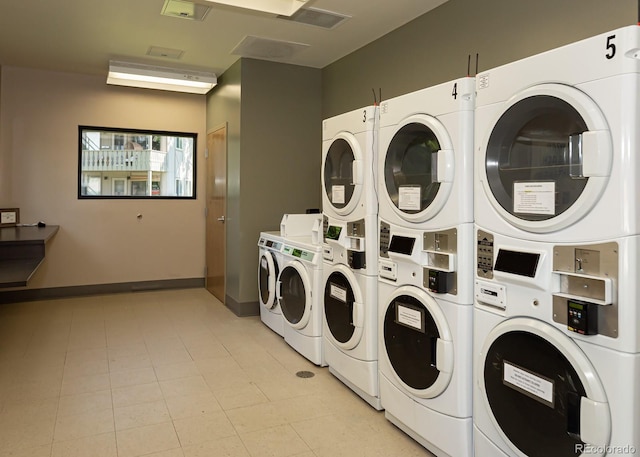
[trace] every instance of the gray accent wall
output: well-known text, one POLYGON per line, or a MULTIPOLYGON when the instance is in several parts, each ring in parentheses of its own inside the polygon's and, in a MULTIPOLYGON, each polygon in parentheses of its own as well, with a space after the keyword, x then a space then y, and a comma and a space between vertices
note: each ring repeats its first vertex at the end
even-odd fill
POLYGON ((219 83, 207 97, 207 131, 225 123, 228 127, 227 183, 226 295, 237 315, 257 314, 257 286, 258 238, 261 231, 279 230, 283 213, 302 213, 307 209, 321 207, 320 173, 321 151, 321 70, 252 59, 241 59, 220 77, 219 83))
POLYGON ((386 99, 448 81, 467 75, 468 55, 472 55, 471 74, 475 74, 475 57, 478 52, 479 72, 623 26, 637 23, 637 0, 544 0, 528 1, 506 0, 450 0, 439 7, 328 66, 323 69, 323 119, 373 103, 373 90, 382 89, 382 98, 386 99))

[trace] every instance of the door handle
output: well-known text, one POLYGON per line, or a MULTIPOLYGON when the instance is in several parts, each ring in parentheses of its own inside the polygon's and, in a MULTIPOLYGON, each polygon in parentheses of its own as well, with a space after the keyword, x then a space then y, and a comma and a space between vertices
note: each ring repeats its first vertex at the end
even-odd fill
POLYGON ((225 216, 221 216, 217 218, 217 221, 222 222, 224 223, 225 221, 225 216))

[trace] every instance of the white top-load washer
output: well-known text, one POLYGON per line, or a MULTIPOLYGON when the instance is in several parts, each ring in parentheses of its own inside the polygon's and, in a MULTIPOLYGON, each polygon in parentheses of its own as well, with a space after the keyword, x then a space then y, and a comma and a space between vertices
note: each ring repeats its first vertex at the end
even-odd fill
POLYGON ((380 107, 380 120, 378 174, 379 218, 388 223, 409 228, 430 229, 450 228, 463 223, 473 223, 473 127, 475 96, 475 80, 471 78, 462 78, 383 101, 380 107))
POLYGON ((283 264, 282 251, 284 238, 281 236, 279 231, 273 231, 271 232, 261 232, 258 243, 259 252, 258 265, 258 295, 260 307, 260 314, 262 322, 282 337, 284 334, 284 323, 277 297, 276 288, 278 277, 283 264))
POLYGON ((321 172, 323 213, 330 217, 342 220, 356 221, 367 215, 377 213, 376 179, 375 181, 377 149, 378 106, 369 106, 326 119, 322 122, 322 168, 321 172))
POLYGON ((284 321, 284 339, 291 347, 316 365, 326 366, 323 350, 322 335, 323 318, 322 295, 322 246, 312 240, 311 236, 304 237, 286 237, 282 248, 283 264, 277 283, 276 290, 284 321))
POLYGON ((640 234, 640 156, 637 152, 639 147, 640 87, 640 26, 628 26, 480 73, 476 78, 477 86, 475 121, 475 222, 482 229, 520 239, 556 242, 587 242, 640 234))

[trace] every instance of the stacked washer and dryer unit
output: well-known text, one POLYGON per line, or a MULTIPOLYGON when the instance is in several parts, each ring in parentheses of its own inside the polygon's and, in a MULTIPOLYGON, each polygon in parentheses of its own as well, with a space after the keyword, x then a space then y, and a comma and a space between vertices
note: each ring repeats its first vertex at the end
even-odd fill
POLYGON ((476 456, 511 457, 619 456, 640 453, 640 311, 638 289, 640 246, 640 141, 640 27, 632 25, 478 74, 475 129, 475 209, 477 257, 474 317, 474 439, 476 456))
POLYGON ((379 214, 379 363, 380 397, 387 419, 438 456, 465 457, 472 455, 472 356, 473 272, 474 249, 473 238, 473 133, 475 81, 472 77, 452 81, 381 102, 378 172, 379 214))
POLYGON ((381 409, 378 380, 377 271, 377 230, 378 202, 376 192, 376 166, 378 122, 378 106, 370 106, 323 120, 322 172, 321 177, 323 196, 323 298, 324 318, 323 339, 325 356, 330 372, 376 409, 381 409))

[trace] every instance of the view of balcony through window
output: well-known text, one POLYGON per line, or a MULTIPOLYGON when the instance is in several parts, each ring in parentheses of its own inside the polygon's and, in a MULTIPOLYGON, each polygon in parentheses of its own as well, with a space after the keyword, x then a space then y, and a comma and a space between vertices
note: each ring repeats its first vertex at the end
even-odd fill
POLYGON ((196 134, 183 133, 131 130, 120 130, 105 128, 79 127, 79 198, 121 197, 128 198, 163 197, 194 198, 196 134))

